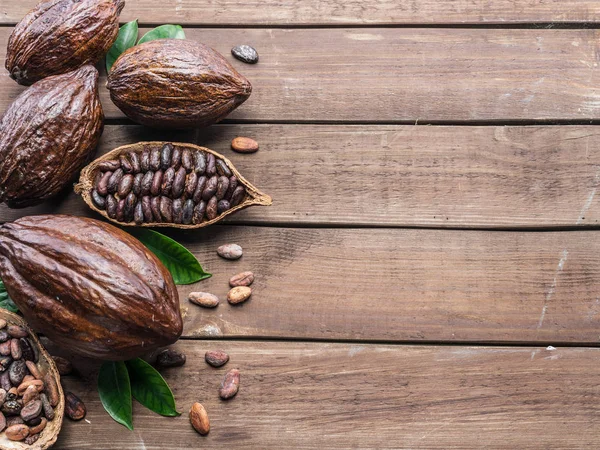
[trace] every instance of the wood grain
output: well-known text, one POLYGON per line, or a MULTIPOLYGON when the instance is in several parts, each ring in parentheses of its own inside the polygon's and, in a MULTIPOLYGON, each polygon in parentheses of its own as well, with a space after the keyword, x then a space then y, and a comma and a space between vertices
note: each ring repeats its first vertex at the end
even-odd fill
MULTIPOLYGON (((144 140, 163 139, 184 140, 206 146, 226 155, 248 179, 275 199, 274 207, 255 207, 232 216, 230 223, 294 225, 370 226, 493 227, 598 226, 600 207, 596 194, 600 181, 600 145, 596 128, 588 126, 498 127, 276 125, 219 125, 197 132, 156 132, 137 126, 106 126, 98 153, 103 153, 122 145, 144 140), (262 149, 254 155, 239 155, 230 150, 230 139, 239 135, 250 136, 258 140, 262 149)), ((9 221, 25 215, 54 212, 94 216, 81 199, 73 193, 65 198, 21 211, 0 206, 0 221, 9 221)))
POLYGON ((188 337, 269 337, 298 339, 479 342, 599 344, 600 233, 593 231, 556 232, 502 232, 398 229, 298 229, 263 227, 217 227, 202 231, 170 234, 193 252, 213 277, 198 284, 178 287, 184 314, 184 335, 188 337), (251 300, 235 308, 225 301, 230 276, 246 270, 254 271, 256 277, 251 300), (189 303, 186 296, 192 291, 213 292, 223 303, 213 311, 189 303), (239 243, 244 249, 244 256, 234 263, 216 256, 216 247, 226 243, 239 243))
MULTIPOLYGON (((368 29, 189 29, 188 37, 204 42, 225 55, 252 83, 254 88, 251 98, 231 115, 231 119, 248 122, 265 121, 319 122, 336 121, 400 122, 459 121, 577 120, 600 119, 600 71, 597 60, 600 30, 426 29, 372 28, 368 29), (246 65, 233 59, 229 49, 240 43, 254 44, 262 57, 258 65, 246 65)), ((4 110, 22 89, 3 72, 0 78, 0 112, 4 110)), ((104 76, 100 79, 101 95, 107 118, 124 117, 108 98, 104 76)), ((4 54, 10 29, 4 27, 0 32, 0 60, 4 59, 4 54)))
POLYGON ((88 408, 87 423, 66 420, 55 449, 114 449, 117 438, 119 449, 241 448, 248 449, 368 448, 421 449, 515 448, 524 449, 554 448, 569 449, 594 448, 600 436, 597 421, 600 399, 597 384, 599 374, 599 349, 558 348, 440 347, 255 342, 227 342, 181 341, 175 347, 187 354, 187 365, 163 373, 173 389, 178 408, 185 414, 176 418, 161 417, 134 403, 134 432, 129 432, 112 420, 101 408, 93 375, 88 381, 67 377, 62 380, 67 388, 81 395, 88 408), (191 429, 187 416, 191 403, 199 401, 207 408, 212 429, 207 437, 201 437, 191 429), (240 392, 228 402, 218 400, 217 388, 225 372, 235 367, 241 370, 240 392), (220 347, 231 355, 231 361, 221 369, 210 368, 203 360, 204 351, 220 347))
MULTIPOLYGON (((170 22, 188 25, 219 25, 223 26, 272 25, 298 26, 309 25, 326 25, 339 26, 343 25, 414 24, 493 24, 559 22, 597 22, 600 14, 600 6, 594 0, 496 0, 492 2, 485 0, 454 0, 450 1, 428 0, 401 2, 390 0, 331 0, 291 2, 278 0, 252 1, 232 0, 222 0, 218 2, 207 0, 133 0, 126 3, 120 21, 125 22, 136 19, 145 24, 161 24, 170 22)), ((38 0, 23 0, 19 2, 3 2, 0 8, 0 24, 16 24, 38 0)))

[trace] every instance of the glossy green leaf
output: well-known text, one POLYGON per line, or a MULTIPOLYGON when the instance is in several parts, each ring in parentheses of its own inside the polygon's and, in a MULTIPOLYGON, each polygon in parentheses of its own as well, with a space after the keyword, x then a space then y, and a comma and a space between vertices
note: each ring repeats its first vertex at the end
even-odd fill
POLYGON ((16 313, 19 311, 17 307, 9 296, 5 288, 4 284, 0 279, 0 308, 5 309, 11 312, 16 313))
POLYGON ((127 368, 124 362, 120 361, 116 362, 105 362, 100 368, 98 380, 98 390, 100 398, 104 408, 115 421, 123 425, 133 431, 132 416, 132 396, 129 376, 127 368))
POLYGON ((140 229, 128 230, 131 234, 138 238, 143 244, 157 256, 170 272, 176 285, 180 285, 191 284, 205 279, 211 277, 211 274, 204 271, 202 267, 193 254, 180 244, 168 237, 155 231, 141 228, 140 229))
POLYGON ((135 45, 138 35, 138 25, 137 20, 127 23, 120 27, 117 38, 106 56, 106 70, 109 72, 117 58, 126 50, 135 45))
POLYGON ((181 414, 176 410, 175 401, 171 390, 168 385, 159 372, 146 362, 139 358, 131 360, 125 362, 128 369, 131 382, 131 388, 133 396, 138 402, 147 408, 161 415, 173 417, 181 414))
POLYGON ((138 41, 138 45, 150 41, 160 39, 185 39, 185 34, 183 28, 179 25, 174 25, 166 24, 157 27, 149 31, 138 41))

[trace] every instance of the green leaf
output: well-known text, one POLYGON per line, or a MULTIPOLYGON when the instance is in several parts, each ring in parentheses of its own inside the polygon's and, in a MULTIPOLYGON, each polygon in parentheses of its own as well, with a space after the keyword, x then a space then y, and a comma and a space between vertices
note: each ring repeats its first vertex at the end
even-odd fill
POLYGON ((124 362, 120 361, 116 362, 106 362, 100 367, 98 382, 98 390, 100 398, 104 408, 115 421, 123 425, 133 431, 132 416, 132 398, 130 382, 127 368, 124 362))
POLYGON ((128 369, 131 382, 131 386, 133 397, 140 403, 147 408, 161 415, 173 417, 181 414, 176 410, 175 401, 171 390, 166 382, 160 374, 150 364, 139 358, 131 360, 125 362, 128 369))
POLYGON ((157 27, 149 31, 138 41, 138 45, 150 41, 160 39, 185 39, 185 34, 182 27, 179 25, 174 25, 166 24, 157 27))
POLYGON ((0 308, 5 309, 11 312, 16 313, 20 311, 9 296, 5 288, 4 284, 0 279, 0 308))
POLYGON ((138 238, 143 244, 157 256, 170 272, 176 285, 181 285, 191 284, 208 278, 213 275, 204 271, 202 267, 193 254, 180 244, 168 237, 155 231, 141 228, 140 229, 128 230, 131 234, 138 238))
POLYGON ((106 56, 106 67, 107 73, 109 72, 117 58, 127 49, 135 45, 138 35, 138 25, 137 20, 127 23, 120 27, 117 38, 106 56))

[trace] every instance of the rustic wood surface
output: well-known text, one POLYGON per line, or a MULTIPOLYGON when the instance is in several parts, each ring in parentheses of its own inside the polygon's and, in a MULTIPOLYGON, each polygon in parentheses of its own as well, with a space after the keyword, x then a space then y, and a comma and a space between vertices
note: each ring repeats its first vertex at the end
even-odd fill
MULTIPOLYGON (((161 24, 169 22, 190 25, 211 25, 230 26, 267 25, 290 26, 324 25, 335 26, 348 25, 407 24, 411 25, 430 24, 497 24, 559 22, 596 23, 600 15, 600 5, 594 0, 482 0, 452 0, 448 1, 430 0, 409 1, 379 0, 309 0, 295 1, 267 0, 263 1, 221 0, 217 2, 209 0, 128 0, 120 21, 125 22, 136 19, 145 24, 161 24)), ((17 2, 6 1, 0 4, 0 24, 16 24, 39 0, 22 0, 17 2)))
MULTIPOLYGON (((230 119, 249 122, 264 121, 320 121, 399 122, 521 120, 577 120, 600 119, 600 71, 597 53, 600 30, 548 30, 371 28, 367 29, 221 29, 188 29, 187 36, 207 44, 224 54, 253 83, 253 92, 248 101, 230 115, 230 119), (247 65, 233 59, 229 49, 242 42, 256 46, 262 57, 259 65, 247 65)), ((0 112, 4 110, 22 89, 4 71, 0 80, 0 112)), ((109 99, 103 75, 99 81, 105 113, 108 118, 124 117, 109 99)), ((3 60, 10 28, 0 28, 0 60, 3 60)))
MULTIPOLYGON (((248 179, 274 198, 274 206, 267 208, 252 208, 230 217, 229 223, 277 224, 284 225, 475 227, 577 227, 598 226, 600 211, 596 196, 600 181, 600 142, 595 126, 494 127, 452 127, 301 125, 261 125, 216 125, 205 130, 186 132, 151 132, 140 126, 107 126, 98 153, 104 153, 119 146, 144 140, 165 139, 194 142, 225 154, 248 179), (230 150, 230 140, 238 135, 250 136, 260 142, 261 150, 253 155, 240 155, 230 150)), ((78 196, 73 193, 61 199, 24 210, 13 210, 0 205, 0 218, 10 220, 29 214, 56 212, 95 216, 78 196)))
POLYGON ((600 435, 597 425, 600 397, 597 387, 599 375, 599 349, 533 347, 529 348, 503 347, 405 346, 269 342, 183 341, 175 346, 188 356, 186 366, 162 372, 173 389, 182 417, 164 419, 134 403, 134 432, 127 432, 102 411, 89 365, 82 366, 89 378, 64 377, 65 386, 81 395, 89 410, 86 421, 75 423, 66 420, 56 447, 63 449, 126 449, 239 448, 251 449, 366 448, 456 449, 473 448, 551 448, 572 449, 595 448, 600 435), (211 422, 211 432, 202 438, 191 429, 186 413, 194 401, 200 401, 207 409, 211 422), (236 367, 241 371, 240 391, 236 397, 226 402, 219 400, 216 390, 225 372, 236 367), (204 351, 218 348, 228 351, 231 361, 221 369, 210 368, 203 360, 204 351))

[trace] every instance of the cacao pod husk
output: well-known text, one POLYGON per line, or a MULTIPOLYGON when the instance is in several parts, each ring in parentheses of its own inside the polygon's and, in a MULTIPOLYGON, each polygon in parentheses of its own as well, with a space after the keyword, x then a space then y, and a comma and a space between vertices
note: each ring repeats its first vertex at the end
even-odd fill
POLYGON ((154 127, 175 129, 203 127, 220 121, 249 97, 252 89, 250 82, 233 68, 224 57, 208 46, 190 40, 172 39, 160 39, 137 45, 125 51, 115 62, 108 76, 107 86, 112 100, 130 119, 141 124, 154 127))
POLYGON ((127 233, 107 223, 87 218, 64 215, 41 215, 25 217, 0 227, 0 275, 10 296, 33 328, 46 335, 61 347, 88 357, 107 360, 128 360, 158 347, 173 344, 183 332, 177 291, 172 278, 165 266, 139 241, 127 233))
POLYGON ((85 66, 75 71, 41 80, 22 93, 9 107, 0 121, 0 202, 5 202, 12 208, 24 207, 39 203, 59 193, 90 160, 102 133, 104 117, 97 90, 98 71, 92 66, 85 66))
MULTIPOLYGON (((210 149, 187 143, 174 143, 159 141, 150 141, 132 144, 119 147, 94 160, 81 171, 79 182, 75 186, 75 192, 81 196, 91 209, 99 213, 109 220, 120 225, 150 227, 171 227, 185 229, 192 229, 206 227, 222 220, 229 215, 248 207, 255 205, 268 206, 272 204, 272 198, 259 190, 243 177, 226 157, 210 149), (162 148, 166 145, 170 145, 181 153, 185 150, 192 152, 201 152, 205 155, 214 155, 216 161, 226 166, 233 176, 237 178, 237 185, 244 188, 242 199, 227 210, 222 212, 212 219, 205 219, 198 223, 176 223, 172 221, 157 221, 136 223, 131 215, 129 219, 121 220, 119 215, 115 216, 107 213, 108 205, 104 208, 98 207, 96 183, 101 179, 106 170, 119 170, 123 173, 122 169, 116 169, 122 161, 130 159, 127 155, 136 154, 135 160, 143 160, 143 152, 162 148)), ((169 199, 171 201, 180 200, 183 204, 193 196, 185 190, 182 194, 169 199)), ((118 202, 126 199, 119 196, 119 192, 113 192, 111 200, 118 202)), ((155 195, 150 194, 149 197, 162 197, 162 192, 155 195)), ((138 203, 144 194, 136 194, 138 203)), ((126 174, 132 176, 142 172, 126 174)), ((193 171, 189 172, 187 177, 191 176, 193 171)), ((126 197, 130 197, 131 193, 129 192, 126 197)))
POLYGON ((119 15, 124 5, 124 0, 46 0, 41 2, 33 9, 16 25, 9 39, 5 65, 12 78, 22 85, 29 85, 48 76, 70 72, 84 65, 97 63, 109 50, 117 37, 119 28, 119 15))

